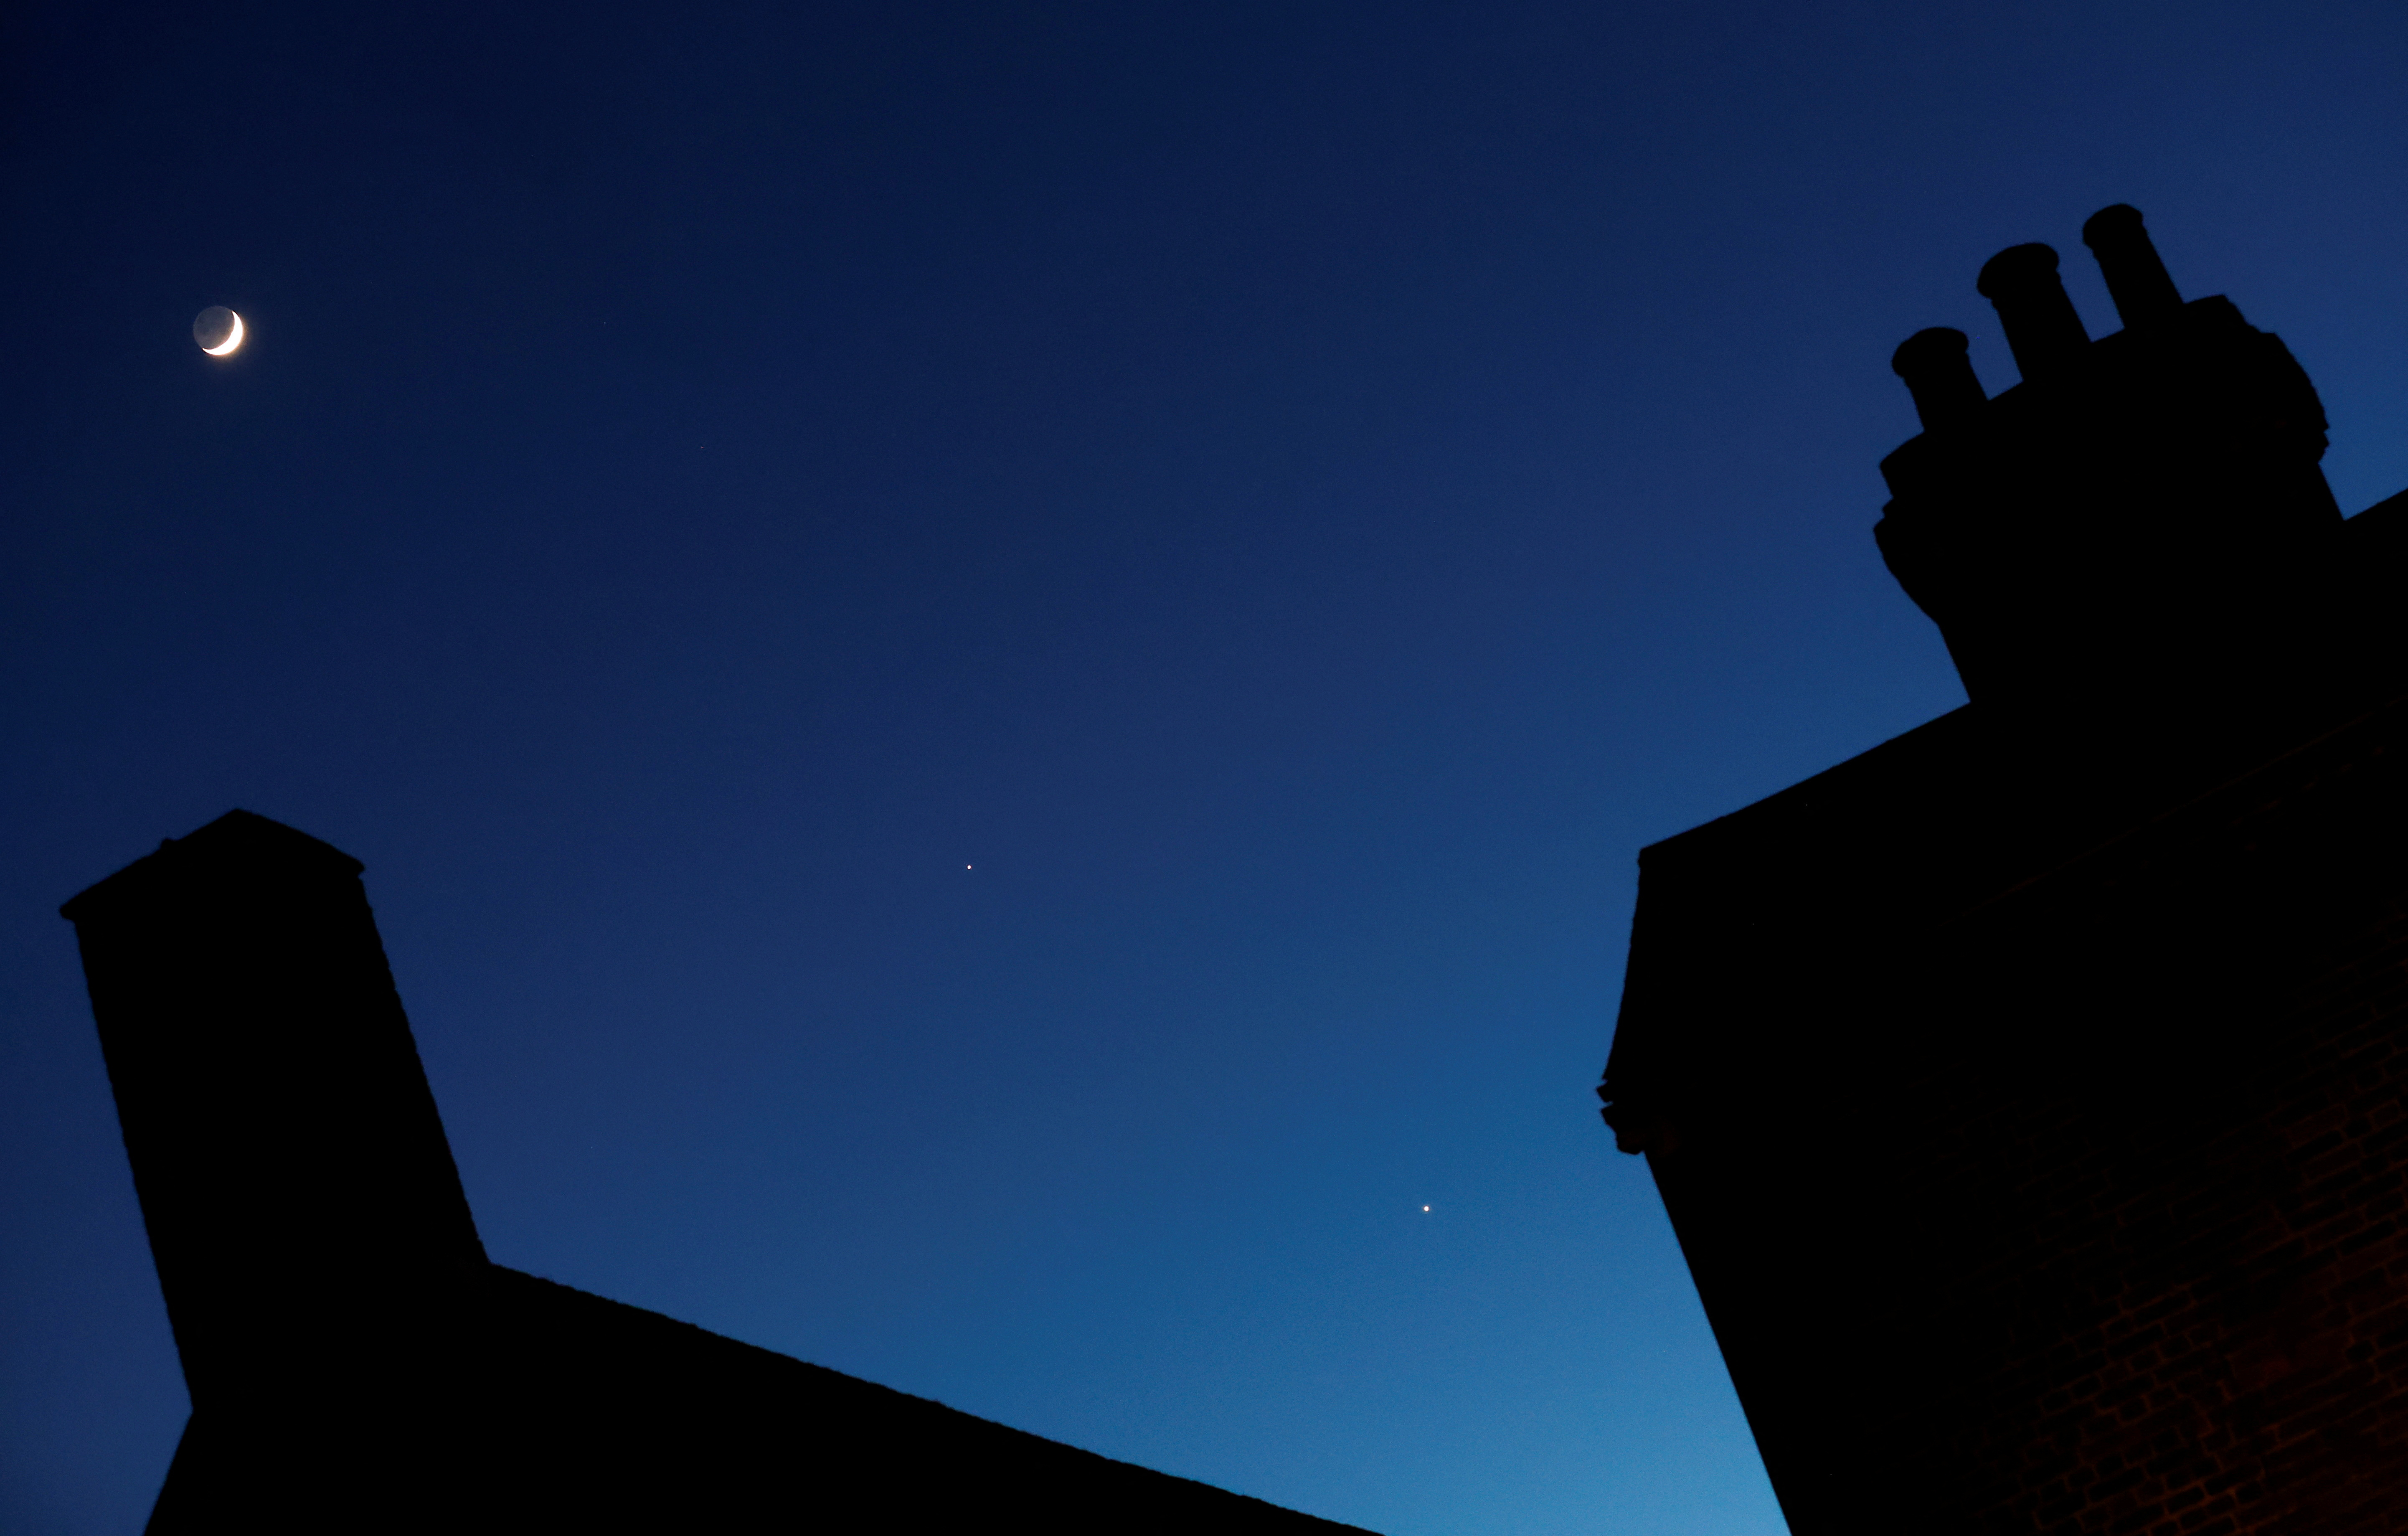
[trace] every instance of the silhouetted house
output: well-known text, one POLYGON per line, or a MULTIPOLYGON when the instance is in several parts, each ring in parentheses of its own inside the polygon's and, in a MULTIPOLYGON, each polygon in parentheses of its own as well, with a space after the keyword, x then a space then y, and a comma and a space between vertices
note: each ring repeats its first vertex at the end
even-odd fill
POLYGON ((2182 302, 2132 209, 2114 207, 2086 226, 2125 327, 2089 341, 2042 245, 2010 249, 1983 270, 2024 381, 1985 400, 1956 331, 1924 331, 1897 353, 1926 428, 1883 464, 1894 497, 1875 532, 1892 573, 1941 629, 1971 696, 1969 705, 1757 804, 1645 850, 1623 1008, 1601 1095, 1621 1148, 1646 1154, 1793 1531, 1823 1534, 2408 1531, 2408 494, 2344 522, 2318 470, 2326 424, 2313 387, 2284 347, 2219 296, 2182 302))
POLYGON ((488 1262, 473 1223, 352 859, 304 834, 238 811, 141 860, 70 901, 125 1141, 194 1410, 150 1522, 150 1536, 209 1532, 953 1530, 1338 1532, 1352 1529, 1071 1448, 488 1262))

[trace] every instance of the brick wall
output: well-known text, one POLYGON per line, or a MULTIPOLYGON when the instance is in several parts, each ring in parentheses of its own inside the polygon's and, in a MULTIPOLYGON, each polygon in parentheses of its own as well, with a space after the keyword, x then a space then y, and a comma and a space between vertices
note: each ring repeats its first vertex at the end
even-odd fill
POLYGON ((1964 723, 1767 814, 1651 851, 1609 1112, 1629 1149, 1646 1151, 1795 1531, 2362 1533, 2408 1529, 2408 710, 2391 706, 2229 775, 2217 770, 2104 836, 2069 805, 2138 802, 2071 756, 2042 783, 1964 723))

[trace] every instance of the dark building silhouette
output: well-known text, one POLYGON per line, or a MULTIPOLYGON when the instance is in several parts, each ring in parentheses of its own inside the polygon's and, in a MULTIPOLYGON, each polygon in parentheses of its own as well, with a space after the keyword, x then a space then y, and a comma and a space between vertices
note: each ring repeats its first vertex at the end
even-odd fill
POLYGON ((1647 1156, 1791 1528, 1799 1535, 2273 1532, 2324 1536, 2408 1530, 2408 494, 2344 520, 2319 472, 2326 420, 2290 353, 2220 296, 2182 301, 2132 208, 2112 207, 2086 225, 2124 327, 2090 341, 2042 245, 2007 250, 1981 271, 2024 379, 1986 399, 1956 331, 1923 331, 1896 354, 1926 428, 1883 463, 1894 496, 1874 532, 1889 568, 1945 637, 1970 704, 1745 810, 1645 849, 1623 1008, 1600 1096, 1621 1148, 1647 1156))
POLYGON ((1199 1484, 1111 1460, 490 1263, 479 1240, 352 858, 292 828, 237 811, 143 859, 69 901, 143 1213, 194 1409, 149 1524, 151 1536, 194 1532, 939 1530, 1335 1532, 1352 1529, 1199 1484))

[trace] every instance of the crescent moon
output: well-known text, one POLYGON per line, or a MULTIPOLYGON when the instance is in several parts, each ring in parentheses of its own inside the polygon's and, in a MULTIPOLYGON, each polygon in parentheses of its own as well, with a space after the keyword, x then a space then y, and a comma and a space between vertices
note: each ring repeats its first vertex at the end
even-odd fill
POLYGON ((223 356, 231 354, 242 345, 247 331, 244 323, 238 312, 228 311, 233 314, 233 328, 225 340, 220 346, 202 349, 208 355, 223 356))

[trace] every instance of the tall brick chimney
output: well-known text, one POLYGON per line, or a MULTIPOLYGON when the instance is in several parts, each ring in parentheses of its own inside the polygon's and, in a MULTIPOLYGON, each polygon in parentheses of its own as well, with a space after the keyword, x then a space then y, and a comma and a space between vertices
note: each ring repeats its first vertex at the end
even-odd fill
POLYGON ((2182 301, 2133 209, 2116 206, 2086 226, 2125 326, 2091 341, 2043 245, 2013 247, 1980 274, 2025 378, 1986 398, 1956 330, 1919 332, 1894 357, 1925 427, 1882 465, 1894 496, 1874 532, 1892 572, 1942 633, 1971 703, 1747 809, 1645 849, 1625 992, 1600 1098, 1620 1148, 1647 1156, 1792 1530, 1799 1536, 2087 1536, 2109 1531, 2357 1536, 2408 1530, 2408 494, 2344 521, 2318 470, 2326 421, 2290 353, 2221 297, 2182 301))
POLYGON ((237 810, 79 894, 61 910, 75 924, 127 1151, 187 1381, 198 1410, 261 1394, 307 1396, 327 1375, 357 1372, 360 1354, 411 1348, 411 1324, 486 1260, 351 857, 296 830, 237 810))

